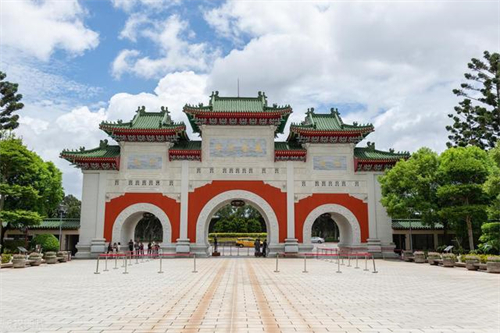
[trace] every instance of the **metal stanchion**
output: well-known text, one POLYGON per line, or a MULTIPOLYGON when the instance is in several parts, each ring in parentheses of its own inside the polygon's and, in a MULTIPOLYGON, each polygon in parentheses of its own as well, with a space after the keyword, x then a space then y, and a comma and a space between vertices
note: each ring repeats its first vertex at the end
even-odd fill
POLYGON ((222 256, 226 255, 225 254, 225 246, 223 243, 222 248, 222 256))
POLYGON ((365 255, 365 267, 364 271, 368 271, 367 264, 367 255, 365 255))
POLYGON ((123 274, 128 274, 127 267, 128 267, 127 262, 127 256, 125 253, 124 258, 124 262, 125 260, 124 265, 124 270, 123 274))
POLYGON ((376 271, 375 263, 375 259, 373 255, 372 254, 373 266, 373 272, 371 273, 378 273, 377 269, 376 271))
POLYGON ((141 251, 141 263, 145 262, 144 261, 144 255, 141 251))
POLYGON ((160 271, 159 269, 158 273, 163 273, 162 268, 162 257, 160 254, 160 271))
POLYGON ((104 271, 108 271, 107 264, 108 259, 108 255, 106 255, 105 258, 105 267, 104 271))
POLYGON ((358 265, 358 255, 356 252, 356 265, 355 269, 359 269, 360 267, 358 265))
POLYGON ((117 265, 118 263, 117 264, 118 257, 117 259, 117 254, 113 254, 115 258, 115 267, 112 269, 118 269, 117 265))
POLYGON ((276 255, 276 267, 274 272, 277 273, 279 272, 278 260, 279 254, 278 252, 276 255))
POLYGON ((99 255, 97 258, 96 272, 95 270, 94 274, 100 274, 99 271, 99 255))
POLYGON ((348 263, 347 267, 351 267, 350 261, 351 261, 350 257, 351 259, 350 253, 347 254, 348 258, 348 263))
POLYGON ((247 256, 251 255, 250 254, 250 253, 249 249, 251 248, 247 247, 247 256))
POLYGON ((138 264, 139 263, 138 259, 139 261, 138 253, 135 254, 136 262, 135 264, 138 264))
POLYGON ((307 260, 307 254, 305 254, 304 257, 304 268, 303 273, 307 273, 308 272, 307 269, 306 258, 307 260))
POLYGON ((240 249, 238 245, 237 250, 237 255, 239 258, 239 249, 240 249))
POLYGON ((130 257, 129 266, 133 265, 132 264, 132 257, 133 253, 131 252, 129 252, 130 257))
POLYGON ((193 254, 194 262, 194 268, 193 273, 197 273, 196 264, 196 254, 193 254))
POLYGON ((127 264, 126 259, 126 254, 124 254, 122 255, 123 259, 122 266, 123 267, 127 264))
MULTIPOLYGON (((340 261, 339 257, 338 257, 337 264, 338 268, 336 273, 342 273, 340 269, 340 261)), ((337 254, 337 256, 341 255, 339 254, 337 254)))
POLYGON ((232 256, 232 245, 230 245, 230 256, 232 256))

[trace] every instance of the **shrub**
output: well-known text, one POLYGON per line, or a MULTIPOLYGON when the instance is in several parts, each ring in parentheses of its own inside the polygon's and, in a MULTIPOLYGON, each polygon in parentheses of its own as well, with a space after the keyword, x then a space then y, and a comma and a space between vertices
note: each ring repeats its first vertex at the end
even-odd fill
POLYGON ((469 255, 465 255, 461 256, 461 262, 466 262, 468 260, 475 260, 480 261, 480 256, 472 254, 467 254, 469 255))
POLYGON ((59 249, 59 242, 55 236, 51 234, 39 234, 34 237, 32 241, 32 245, 39 245, 42 247, 42 251, 46 252, 49 251, 58 251, 59 249))
POLYGON ((445 259, 449 259, 456 260, 456 255, 452 253, 446 253, 442 255, 442 258, 445 259))
POLYGON ((26 243, 24 239, 15 240, 11 239, 7 239, 9 240, 5 240, 4 243, 3 250, 4 248, 4 253, 11 253, 11 254, 19 252, 18 247, 25 247, 26 243))
POLYGON ((481 226, 482 235, 479 239, 481 243, 478 247, 485 253, 500 253, 500 222, 494 222, 490 223, 486 223, 481 226))
POLYGON ((435 259, 440 259, 441 257, 440 253, 434 252, 429 252, 427 256, 428 258, 435 259))
POLYGON ((12 255, 10 254, 2 254, 1 258, 1 262, 2 264, 9 263, 11 261, 12 257, 12 255))

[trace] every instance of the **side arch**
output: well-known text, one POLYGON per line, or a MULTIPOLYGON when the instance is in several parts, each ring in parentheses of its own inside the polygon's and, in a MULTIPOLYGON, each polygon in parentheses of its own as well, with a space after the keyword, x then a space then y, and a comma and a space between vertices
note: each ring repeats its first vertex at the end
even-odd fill
POLYGON ((345 207, 337 204, 324 204, 313 209, 307 216, 303 226, 303 244, 311 244, 311 237, 312 227, 316 219, 323 214, 327 213, 331 213, 333 218, 339 227, 340 235, 340 239, 339 246, 357 246, 361 244, 361 239, 360 224, 352 211, 345 207))
POLYGON ((133 233, 137 224, 142 217, 142 214, 147 212, 155 215, 159 220, 162 226, 163 236, 162 245, 170 245, 172 241, 172 230, 170 220, 165 212, 157 206, 149 203, 136 203, 122 210, 115 220, 113 225, 112 234, 112 242, 121 242, 123 245, 127 244, 129 240, 134 238, 133 233))
POLYGON ((279 227, 278 220, 274 211, 270 204, 264 199, 258 195, 249 191, 241 190, 231 190, 219 194, 206 203, 198 216, 196 227, 196 245, 200 247, 206 247, 208 250, 208 232, 211 216, 218 210, 229 203, 232 200, 239 199, 251 203, 262 215, 265 221, 268 235, 269 247, 270 248, 277 245, 279 241, 279 227))

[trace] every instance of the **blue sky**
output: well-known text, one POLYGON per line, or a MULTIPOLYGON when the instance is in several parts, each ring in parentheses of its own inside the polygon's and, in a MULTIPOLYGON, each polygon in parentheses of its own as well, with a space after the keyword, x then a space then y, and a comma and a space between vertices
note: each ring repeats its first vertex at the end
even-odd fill
POLYGON ((168 105, 174 120, 187 121, 181 110, 185 103, 207 102, 211 90, 219 90, 222 95, 236 95, 236 81, 239 77, 242 95, 256 96, 258 91, 265 91, 270 103, 291 104, 295 112, 290 121, 300 121, 309 106, 321 113, 337 106, 346 122, 374 123, 376 130, 367 140, 376 142, 378 148, 414 151, 423 145, 439 151, 445 150, 447 117, 458 101, 451 91, 462 82, 467 62, 473 57, 481 57, 484 50, 496 51, 500 49, 500 3, 496 1, 349 1, 308 2, 296 1, 230 1, 105 0, 99 1, 57 0, 1 0, 0 5, 0 70, 6 72, 9 80, 20 84, 26 106, 20 113, 21 124, 17 132, 29 147, 46 159, 53 160, 64 173, 64 186, 67 192, 81 196, 81 172, 57 157, 63 148, 94 147, 106 137, 97 127, 102 120, 130 119, 139 105, 144 105, 151 111, 168 105))

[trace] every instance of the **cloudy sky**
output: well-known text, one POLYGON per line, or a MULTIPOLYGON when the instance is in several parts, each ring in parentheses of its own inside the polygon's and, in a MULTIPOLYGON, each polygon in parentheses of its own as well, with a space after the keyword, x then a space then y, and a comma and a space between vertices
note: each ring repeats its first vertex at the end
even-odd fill
POLYGON ((451 91, 461 83, 469 58, 480 57, 485 49, 497 53, 500 48, 500 1, 397 1, 261 1, 107 0, 82 1, 72 0, 1 0, 0 5, 0 70, 6 72, 10 81, 19 83, 26 107, 20 112, 21 124, 17 132, 29 147, 46 159, 54 161, 63 172, 65 192, 81 197, 81 173, 58 156, 63 148, 94 147, 106 136, 97 129, 102 120, 130 119, 139 105, 145 105, 148 110, 159 110, 161 105, 169 106, 175 120, 188 122, 181 110, 185 103, 207 102, 211 90, 219 90, 221 95, 235 95, 237 78, 242 96, 256 96, 258 91, 265 91, 270 103, 291 104, 294 110, 291 121, 300 121, 309 106, 326 113, 332 107, 338 107, 345 121, 372 122, 377 129, 368 139, 376 142, 377 148, 414 151, 423 145, 439 151, 445 150, 447 117, 458 101, 451 91))

